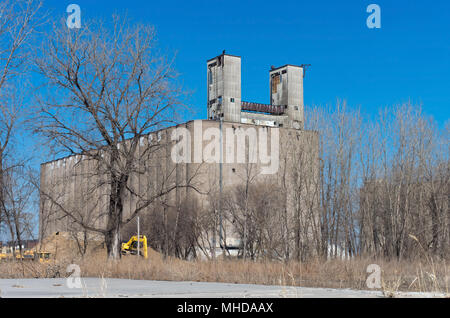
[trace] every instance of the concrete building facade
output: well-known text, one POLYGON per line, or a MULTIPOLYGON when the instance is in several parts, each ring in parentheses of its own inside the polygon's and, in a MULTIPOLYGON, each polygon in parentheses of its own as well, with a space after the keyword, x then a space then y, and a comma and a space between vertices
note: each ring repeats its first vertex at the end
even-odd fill
POLYGON ((228 122, 243 123, 268 126, 273 127, 281 127, 299 129, 303 129, 304 123, 303 86, 304 66, 286 65, 276 68, 272 66, 269 72, 270 102, 269 104, 241 101, 241 57, 227 54, 224 53, 207 61, 207 98, 208 120, 222 120, 228 122))
MULTIPOLYGON (((129 180, 129 191, 124 199, 123 220, 127 219, 140 204, 166 186, 191 183, 192 187, 179 187, 142 210, 141 215, 162 213, 162 209, 177 209, 182 202, 196 201, 196 213, 213 214, 217 212, 218 196, 246 183, 250 177, 254 185, 274 184, 282 194, 282 200, 287 214, 293 216, 316 208, 318 201, 318 132, 303 130, 303 77, 302 68, 288 65, 270 71, 272 104, 264 105, 242 102, 240 91, 240 57, 223 54, 207 62, 208 120, 195 120, 154 132, 142 137, 136 155, 140 173, 131 173, 129 180), (145 151, 150 147, 156 146, 154 151, 145 151)), ((40 233, 43 238, 57 231, 69 231, 79 227, 63 210, 72 211, 87 224, 97 228, 106 227, 109 186, 99 164, 88 156, 80 154, 41 164, 41 188, 43 193, 52 193, 51 197, 41 195, 40 212, 40 233)), ((235 245, 242 241, 230 220, 223 219, 223 239, 227 245, 235 245)), ((203 248, 211 243, 212 235, 207 233, 203 248)), ((214 240, 219 245, 219 237, 214 240)))

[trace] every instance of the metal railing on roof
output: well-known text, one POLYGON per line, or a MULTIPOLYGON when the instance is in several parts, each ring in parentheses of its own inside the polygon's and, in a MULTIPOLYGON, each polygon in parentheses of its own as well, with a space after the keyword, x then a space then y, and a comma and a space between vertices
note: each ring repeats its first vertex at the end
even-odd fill
POLYGON ((251 111, 268 113, 272 114, 279 115, 283 114, 285 110, 285 106, 279 105, 275 105, 265 104, 250 102, 242 101, 241 104, 241 109, 244 110, 251 111))

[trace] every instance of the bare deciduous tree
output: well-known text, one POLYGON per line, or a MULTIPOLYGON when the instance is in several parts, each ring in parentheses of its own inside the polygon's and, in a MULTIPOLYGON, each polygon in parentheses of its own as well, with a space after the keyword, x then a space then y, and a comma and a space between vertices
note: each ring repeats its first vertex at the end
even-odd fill
POLYGON ((15 251, 15 245, 19 246, 19 253, 22 254, 22 246, 25 239, 33 238, 33 231, 35 224, 33 210, 33 197, 35 193, 35 189, 29 181, 28 176, 23 166, 16 166, 9 169, 3 176, 3 183, 4 199, 2 202, 2 207, 4 215, 4 222, 10 235, 10 238, 13 249, 13 254, 15 251))
MULTIPOLYGON (((7 218, 4 212, 6 184, 4 184, 4 176, 12 167, 7 166, 8 149, 10 147, 14 134, 20 123, 24 118, 23 109, 25 88, 24 90, 24 85, 30 50, 27 50, 27 46, 38 28, 44 21, 44 17, 41 13, 42 2, 34 0, 19 0, 15 1, 8 0, 0 2, 0 226, 2 220, 7 218)), ((18 163, 13 160, 8 161, 13 166, 18 163)))
POLYGON ((106 218, 106 228, 87 224, 68 207, 58 202, 49 191, 41 190, 41 195, 56 204, 63 214, 90 231, 104 234, 109 258, 116 259, 120 257, 120 229, 156 201, 182 185, 169 181, 170 171, 159 183, 159 187, 150 191, 139 191, 140 181, 136 186, 136 177, 156 168, 142 165, 153 154, 165 150, 167 138, 150 143, 145 136, 176 121, 177 111, 181 111, 183 92, 174 82, 176 75, 171 62, 157 51, 154 27, 131 23, 119 17, 114 17, 112 25, 106 26, 100 22, 86 23, 81 29, 68 29, 64 24, 55 26, 44 48, 46 55, 35 60, 39 72, 47 81, 51 94, 42 99, 42 106, 36 131, 43 135, 54 153, 81 154, 94 168, 91 173, 96 175, 99 181, 97 185, 106 189, 107 203, 101 208, 106 218), (124 203, 127 198, 134 203, 128 216, 124 216, 124 203))
POLYGON ((417 241, 426 252, 439 257, 447 257, 449 248, 449 215, 448 202, 449 176, 449 161, 448 126, 441 130, 433 120, 422 113, 421 108, 408 104, 383 109, 377 118, 367 118, 363 120, 358 113, 341 107, 331 110, 320 108, 309 109, 308 123, 311 128, 319 131, 321 138, 320 160, 321 226, 324 252, 328 252, 328 257, 351 257, 357 255, 366 255, 389 258, 410 258, 418 256, 417 241))
POLYGON ((433 120, 422 113, 421 108, 407 104, 382 112, 373 132, 369 133, 370 139, 361 154, 361 161, 365 167, 363 171, 364 179, 360 194, 360 208, 359 217, 360 237, 362 252, 390 258, 411 258, 417 256, 416 239, 425 251, 444 258, 449 248, 448 229, 448 192, 449 186, 448 131, 440 131, 433 120))

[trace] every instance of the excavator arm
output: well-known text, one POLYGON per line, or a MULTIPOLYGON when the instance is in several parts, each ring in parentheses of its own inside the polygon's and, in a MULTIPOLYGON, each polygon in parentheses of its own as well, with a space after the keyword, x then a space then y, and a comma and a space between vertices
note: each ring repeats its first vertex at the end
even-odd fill
POLYGON ((147 239, 145 235, 141 235, 139 239, 139 241, 137 236, 136 235, 131 237, 129 241, 125 243, 122 243, 121 250, 122 254, 125 255, 137 255, 138 248, 138 244, 140 244, 139 249, 139 254, 145 258, 146 260, 148 257, 148 250, 147 239))

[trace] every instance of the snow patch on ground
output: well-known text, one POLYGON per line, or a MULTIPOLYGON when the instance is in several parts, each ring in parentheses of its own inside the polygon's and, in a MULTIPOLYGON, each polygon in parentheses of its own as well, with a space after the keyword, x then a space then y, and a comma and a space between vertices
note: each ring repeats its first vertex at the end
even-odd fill
MULTIPOLYGON (((79 297, 130 297, 135 298, 146 297, 155 298, 160 297, 169 298, 173 297, 182 298, 243 298, 254 297, 281 298, 285 297, 306 298, 370 298, 385 297, 381 291, 354 290, 348 289, 315 288, 280 286, 275 286, 198 282, 180 282, 140 280, 88 278, 82 278, 82 288, 68 288, 64 278, 57 278, 53 279, 0 279, 0 297, 30 298, 79 297)), ((393 297, 445 297, 445 294, 431 293, 410 293, 396 293, 393 297)))

